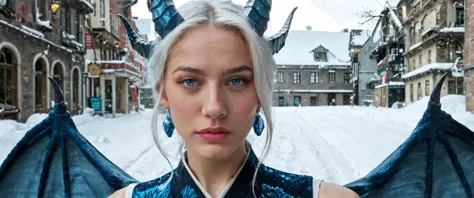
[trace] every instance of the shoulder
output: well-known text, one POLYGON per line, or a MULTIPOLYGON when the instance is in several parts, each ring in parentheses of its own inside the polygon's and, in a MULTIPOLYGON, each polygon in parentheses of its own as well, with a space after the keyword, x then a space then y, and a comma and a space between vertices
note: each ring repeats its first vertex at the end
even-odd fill
POLYGON ((124 188, 123 188, 114 192, 113 194, 107 197, 108 198, 125 198, 126 187, 124 188))
POLYGON ((359 198, 359 197, 356 193, 349 189, 345 187, 338 185, 326 182, 322 182, 320 185, 319 196, 319 198, 359 198))

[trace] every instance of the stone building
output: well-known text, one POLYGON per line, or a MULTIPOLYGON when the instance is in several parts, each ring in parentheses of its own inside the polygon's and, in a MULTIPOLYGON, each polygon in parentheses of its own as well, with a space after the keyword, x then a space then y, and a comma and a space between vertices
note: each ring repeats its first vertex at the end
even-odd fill
POLYGON ((372 58, 377 61, 376 73, 379 77, 375 81, 371 81, 370 87, 373 87, 373 95, 374 105, 378 107, 392 107, 393 104, 397 103, 403 103, 405 99, 405 84, 401 81, 401 77, 404 72, 404 62, 402 54, 404 50, 404 34, 402 24, 397 15, 397 6, 390 2, 386 2, 385 6, 379 16, 380 16, 372 36, 377 46, 371 51, 372 58))
POLYGON ((290 31, 285 46, 279 53, 274 56, 276 62, 278 66, 274 86, 274 106, 313 106, 336 105, 350 105, 350 98, 353 91, 352 84, 350 83, 351 71, 351 67, 348 46, 350 36, 348 32, 331 32, 313 31, 309 28, 305 31, 290 31))
POLYGON ((96 0, 95 9, 96 10, 89 20, 90 26, 88 33, 88 42, 86 46, 87 54, 86 54, 88 73, 85 84, 85 95, 86 105, 98 112, 114 116, 118 113, 129 113, 133 106, 137 106, 138 100, 137 93, 141 78, 140 72, 143 61, 131 47, 129 43, 125 29, 119 18, 119 14, 125 17, 131 24, 136 31, 136 27, 132 18, 131 7, 138 2, 135 0, 124 0, 120 1, 110 0, 96 0))
POLYGON ((465 39, 464 60, 465 83, 466 105, 466 110, 474 113, 474 0, 465 0, 465 12, 466 10, 465 19, 465 39))
POLYGON ((26 121, 31 114, 38 113, 46 113, 52 108, 53 92, 48 77, 53 77, 63 90, 67 107, 74 114, 79 113, 82 108, 80 99, 81 89, 80 84, 81 74, 84 69, 84 48, 85 16, 93 12, 91 4, 85 0, 65 0, 59 1, 37 0, 5 0, 0 2, 0 119, 5 118, 26 121), (12 113, 15 109, 20 110, 20 113, 12 113))
MULTIPOLYGON (((362 68, 361 62, 360 62, 359 58, 363 59, 367 56, 360 56, 359 54, 364 45, 371 35, 372 30, 362 29, 351 29, 350 32, 350 39, 349 46, 352 69, 351 83, 352 83, 354 91, 353 98, 354 98, 353 103, 356 105, 363 105, 365 100, 372 100, 373 96, 373 90, 367 88, 365 85, 359 84, 359 77, 364 78, 367 74, 367 67, 362 68)), ((376 71, 371 71, 369 75, 372 75, 376 71)))
MULTIPOLYGON (((464 9, 463 0, 403 0, 398 4, 399 16, 404 25, 406 37, 405 63, 407 72, 402 77, 406 84, 405 89, 406 103, 411 103, 430 95, 433 88, 444 73, 449 71, 455 67, 455 60, 462 60, 462 53, 464 46, 464 9)), ((441 92, 442 96, 449 94, 464 94, 463 77, 454 71, 446 80, 441 92)))

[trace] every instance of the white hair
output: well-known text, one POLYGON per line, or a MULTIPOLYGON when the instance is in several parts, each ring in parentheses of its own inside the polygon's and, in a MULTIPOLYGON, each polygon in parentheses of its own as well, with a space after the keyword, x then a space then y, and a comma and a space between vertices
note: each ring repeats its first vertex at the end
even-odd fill
MULTIPOLYGON (((195 0, 187 3, 179 8, 179 12, 185 20, 179 25, 162 40, 157 40, 155 44, 152 56, 149 62, 149 67, 152 72, 151 74, 152 82, 155 88, 164 80, 166 63, 169 56, 170 50, 182 36, 186 32, 194 28, 200 27, 205 25, 220 28, 230 29, 239 32, 247 42, 252 60, 254 81, 257 93, 262 110, 266 119, 267 132, 266 139, 260 162, 257 167, 258 170, 263 160, 267 157, 270 147, 272 141, 273 125, 271 108, 272 104, 273 79, 276 71, 276 64, 271 53, 268 42, 257 34, 251 26, 246 16, 242 13, 243 7, 233 3, 229 0, 219 0, 215 1, 203 0, 195 0)), ((155 90, 155 102, 152 124, 153 137, 156 145, 172 169, 173 168, 162 147, 159 141, 158 130, 158 118, 160 110, 160 100, 163 89, 162 85, 157 93, 155 90)), ((253 177, 253 187, 255 184, 257 170, 253 177)), ((167 180, 170 182, 173 175, 167 180)))

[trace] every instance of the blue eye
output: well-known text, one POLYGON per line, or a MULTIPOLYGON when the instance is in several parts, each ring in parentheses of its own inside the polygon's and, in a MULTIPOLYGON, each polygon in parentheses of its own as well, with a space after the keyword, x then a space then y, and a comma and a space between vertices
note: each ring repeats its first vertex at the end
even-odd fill
POLYGON ((187 79, 183 81, 184 85, 187 86, 192 87, 190 86, 195 86, 196 85, 196 81, 191 79, 187 79))
POLYGON ((232 79, 230 82, 231 85, 234 86, 239 86, 245 82, 241 79, 237 78, 236 79, 232 79))

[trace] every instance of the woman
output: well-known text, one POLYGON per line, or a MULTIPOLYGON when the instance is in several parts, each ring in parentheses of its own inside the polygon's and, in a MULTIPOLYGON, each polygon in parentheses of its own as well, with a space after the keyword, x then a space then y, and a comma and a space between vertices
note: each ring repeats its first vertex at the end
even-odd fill
MULTIPOLYGON (((242 7, 227 1, 191 1, 181 7, 179 15, 173 16, 183 19, 163 40, 156 43, 150 62, 153 74, 156 78, 155 87, 161 103, 167 110, 167 117, 164 122, 164 129, 169 138, 173 133, 173 128, 185 142, 186 150, 180 163, 173 171, 155 180, 138 184, 133 184, 114 193, 111 197, 277 197, 319 197, 323 198, 342 197, 358 197, 355 193, 346 188, 306 176, 281 172, 261 164, 254 153, 251 146, 245 139, 252 127, 257 136, 263 132, 264 121, 259 115, 260 111, 266 116, 267 136, 263 159, 270 148, 273 129, 271 113, 272 97, 272 84, 276 67, 268 42, 262 38, 263 32, 256 32, 247 19, 241 12, 242 7)), ((159 143, 156 124, 153 128, 155 141, 162 154, 164 152, 159 143)), ((156 104, 153 123, 157 123, 158 104, 156 104)), ((151 6, 159 4, 151 1, 151 6)))

